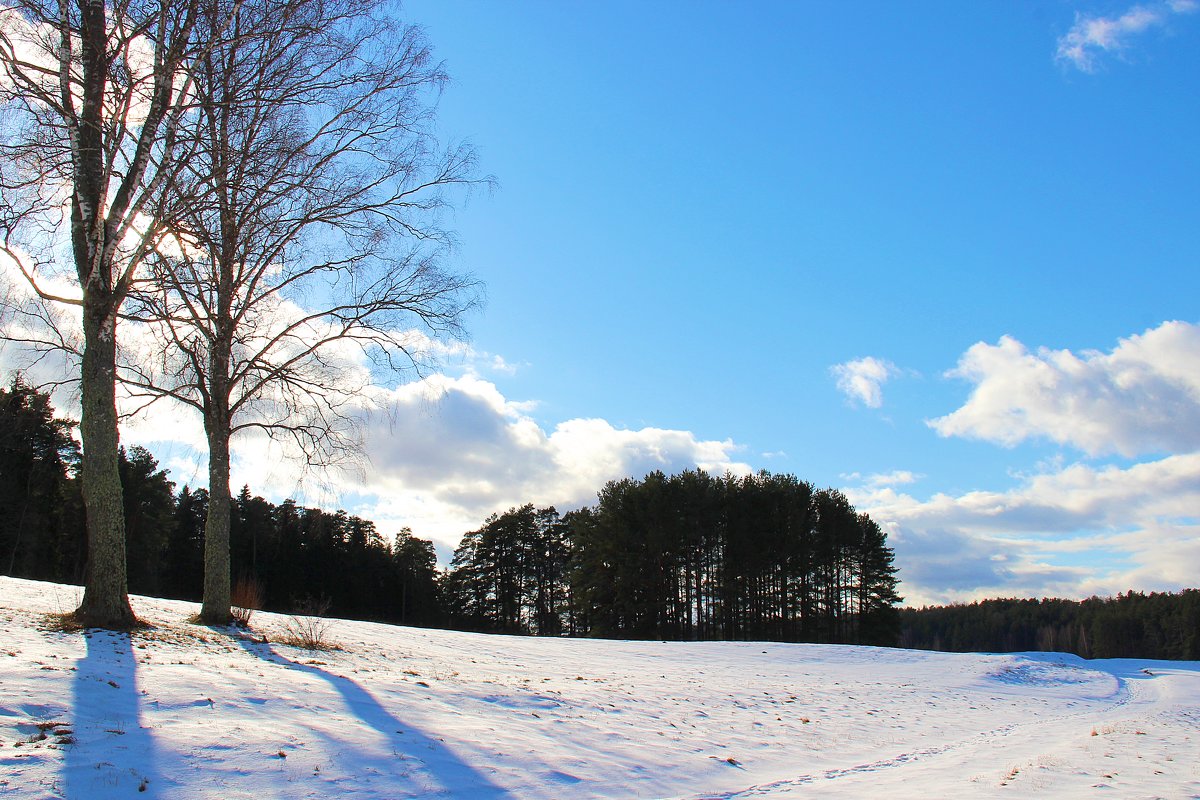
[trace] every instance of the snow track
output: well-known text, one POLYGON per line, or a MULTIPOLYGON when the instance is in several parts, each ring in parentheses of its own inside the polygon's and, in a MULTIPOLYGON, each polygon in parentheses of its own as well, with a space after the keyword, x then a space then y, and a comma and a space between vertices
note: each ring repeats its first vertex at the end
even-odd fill
MULTIPOLYGON (((1088 709, 1052 714, 987 730, 943 745, 902 753, 890 758, 754 785, 740 790, 695 795, 704 800, 732 800, 736 798, 804 796, 856 796, 856 791, 840 791, 832 782, 852 783, 874 792, 893 792, 899 797, 924 795, 911 787, 944 785, 947 777, 959 774, 984 754, 1000 764, 1012 764, 997 775, 971 775, 969 789, 959 790, 954 796, 1005 796, 1039 794, 1049 797, 1085 795, 1100 789, 1122 789, 1122 797, 1171 798, 1200 798, 1200 775, 1193 752, 1200 741, 1200 674, 1195 663, 1146 662, 1124 660, 1085 662, 1074 658, 1075 669, 1089 669, 1102 679, 1111 678, 1115 686, 1112 694, 1088 709), (1088 739, 1080 741, 1079 730, 1088 727, 1088 739), (1097 776, 1090 767, 1098 762, 1103 768, 1097 776)), ((1037 674, 1047 663, 1070 657, 1047 654, 1026 654, 1003 674, 1008 676, 1037 674)), ((1003 682, 1019 685, 1043 684, 1047 681, 1002 678, 1003 682)), ((1088 681, 1078 680, 1064 683, 1082 685, 1088 681)))
POLYGON ((45 627, 45 612, 72 608, 76 589, 0 578, 0 798, 207 798, 442 797, 570 800, 574 798, 943 797, 1094 797, 1101 788, 1120 798, 1200 798, 1200 664, 1085 660, 1057 654, 963 655, 871 648, 753 643, 672 643, 514 638, 333 621, 329 635, 342 649, 320 654, 279 644, 283 618, 256 614, 254 638, 189 624, 194 605, 135 597, 135 609, 156 627, 131 635, 63 633, 45 627))

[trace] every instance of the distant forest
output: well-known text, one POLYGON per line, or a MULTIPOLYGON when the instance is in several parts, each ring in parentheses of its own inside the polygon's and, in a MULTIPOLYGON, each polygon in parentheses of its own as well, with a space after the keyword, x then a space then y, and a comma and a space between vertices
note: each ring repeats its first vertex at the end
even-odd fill
POLYGON ((1081 601, 1054 599, 1008 599, 986 600, 970 604, 900 610, 901 632, 898 644, 907 648, 967 652, 1053 651, 1074 653, 1086 658, 1144 658, 1200 660, 1200 590, 1191 589, 1178 593, 1141 593, 1131 591, 1113 598, 1092 598, 1081 601))
MULTIPOLYGON (((872 644, 955 651, 1064 651, 1087 657, 1200 658, 1200 592, 1122 595, 1108 600, 995 600, 945 607, 898 609, 896 568, 882 529, 835 490, 818 490, 790 475, 716 476, 690 471, 611 482, 600 491, 596 505, 561 515, 553 508, 518 507, 493 516, 462 538, 448 570, 439 569, 433 544, 406 529, 387 539, 367 519, 298 506, 291 499, 275 505, 243 488, 233 502, 230 539, 233 575, 259 584, 264 610, 287 612, 328 602, 328 613, 340 617, 491 632, 675 640, 721 639, 872 644)), ((70 422, 55 418, 47 396, 17 379, 0 392, 0 573, 67 583, 81 583, 86 558, 84 515, 76 471, 80 455, 70 422)), ((150 452, 135 446, 119 454, 125 505, 129 591, 193 601, 201 596, 207 491, 176 487, 150 452)))

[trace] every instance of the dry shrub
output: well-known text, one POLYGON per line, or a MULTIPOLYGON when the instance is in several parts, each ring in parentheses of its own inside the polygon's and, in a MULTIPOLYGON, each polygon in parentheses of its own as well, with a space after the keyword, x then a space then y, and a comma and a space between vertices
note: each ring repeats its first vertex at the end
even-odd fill
POLYGON ((295 603, 295 612, 290 616, 285 624, 284 636, 280 642, 310 650, 326 651, 339 649, 338 645, 330 640, 329 635, 333 623, 324 616, 328 611, 331 603, 328 598, 317 599, 309 597, 295 603))
POLYGON ((234 583, 231 593, 231 611, 235 624, 244 628, 248 628, 254 611, 262 606, 263 593, 261 585, 253 576, 242 576, 234 583))

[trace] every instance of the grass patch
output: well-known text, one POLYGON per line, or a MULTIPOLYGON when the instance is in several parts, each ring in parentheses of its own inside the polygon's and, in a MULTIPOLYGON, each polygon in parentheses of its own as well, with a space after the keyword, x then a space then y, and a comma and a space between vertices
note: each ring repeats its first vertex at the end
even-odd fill
POLYGON ((328 598, 317 599, 307 598, 296 603, 296 611, 285 621, 283 636, 278 639, 280 643, 315 651, 332 651, 342 649, 330 637, 333 622, 325 617, 331 604, 328 598))
POLYGON ((126 627, 114 628, 104 628, 88 625, 81 621, 76 612, 69 612, 49 613, 42 615, 39 629, 44 631, 62 633, 72 633, 93 630, 109 630, 126 633, 140 632, 153 629, 153 625, 135 617, 133 623, 126 627))

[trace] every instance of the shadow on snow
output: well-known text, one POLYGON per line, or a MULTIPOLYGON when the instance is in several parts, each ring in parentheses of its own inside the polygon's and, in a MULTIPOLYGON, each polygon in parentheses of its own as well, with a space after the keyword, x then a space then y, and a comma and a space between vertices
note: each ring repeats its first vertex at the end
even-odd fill
POLYGON ((1088 659, 1069 653, 1032 651, 1002 654, 1020 657, 1032 662, 1080 667, 1107 673, 1118 679, 1147 679, 1163 674, 1200 672, 1200 661, 1172 660, 1128 658, 1088 659))
POLYGON ((349 710, 360 720, 386 737, 395 752, 419 761, 428 775, 449 795, 484 799, 491 798, 512 798, 509 793, 493 784, 475 768, 465 762, 441 740, 425 734, 399 719, 382 705, 370 692, 350 678, 333 674, 313 665, 296 662, 280 654, 268 643, 249 640, 234 633, 231 637, 246 651, 267 662, 316 677, 330 684, 341 696, 349 710))
POLYGON ((72 714, 71 727, 74 743, 65 747, 64 781, 67 798, 87 798, 170 797, 175 784, 162 778, 158 749, 150 729, 142 726, 136 661, 130 633, 90 629, 84 632, 87 653, 76 662, 72 690, 72 714))

